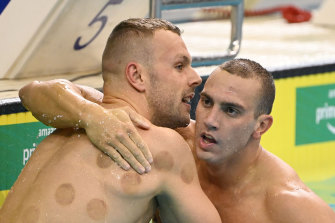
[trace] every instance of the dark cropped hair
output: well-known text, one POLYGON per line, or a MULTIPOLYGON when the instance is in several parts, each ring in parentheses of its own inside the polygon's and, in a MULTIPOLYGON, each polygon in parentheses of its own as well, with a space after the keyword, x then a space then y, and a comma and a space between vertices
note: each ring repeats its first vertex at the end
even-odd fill
POLYGON ((270 73, 258 63, 254 61, 247 59, 234 59, 223 63, 220 67, 221 69, 226 71, 233 75, 236 75, 243 78, 255 78, 260 80, 261 85, 261 89, 259 101, 258 105, 255 112, 255 118, 262 114, 270 114, 272 110, 273 103, 275 98, 275 86, 272 74, 270 73))
POLYGON ((116 64, 121 61, 123 56, 130 55, 130 54, 148 65, 151 64, 153 58, 151 58, 150 38, 152 38, 155 32, 155 31, 162 30, 170 31, 177 34, 177 35, 181 36, 181 31, 179 28, 168 21, 162 19, 154 18, 131 18, 120 22, 117 26, 115 26, 108 39, 102 58, 102 64, 103 70, 108 68, 108 60, 112 59, 116 64))
POLYGON ((110 37, 112 37, 115 35, 125 33, 128 31, 132 31, 140 35, 141 33, 144 34, 151 34, 151 35, 156 31, 161 29, 166 30, 172 31, 180 36, 181 32, 179 28, 173 24, 168 21, 162 19, 156 18, 130 18, 119 23, 113 30, 110 37))
MULTIPOLYGON (((126 20, 122 21, 117 25, 115 26, 108 39, 105 51, 109 52, 108 51, 119 45, 122 47, 126 46, 136 39, 139 40, 143 40, 147 37, 152 37, 155 31, 160 30, 165 30, 173 32, 180 36, 181 32, 179 28, 168 21, 162 19, 154 18, 131 18, 126 20)), ((141 45, 135 48, 140 48, 144 46, 141 45)), ((132 49, 135 50, 137 49, 132 49)))

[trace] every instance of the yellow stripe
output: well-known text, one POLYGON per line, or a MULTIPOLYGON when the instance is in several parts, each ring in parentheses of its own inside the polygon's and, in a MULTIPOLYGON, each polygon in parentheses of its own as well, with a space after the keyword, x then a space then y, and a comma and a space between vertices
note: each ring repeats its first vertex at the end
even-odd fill
POLYGON ((3 190, 5 191, 0 191, 0 208, 1 208, 5 200, 5 199, 7 196, 9 192, 9 190, 3 190))
POLYGON ((30 113, 32 112, 23 112, 21 113, 17 113, 5 115, 0 115, 0 126, 3 125, 19 124, 24 123, 34 122, 38 122, 38 120, 30 113))

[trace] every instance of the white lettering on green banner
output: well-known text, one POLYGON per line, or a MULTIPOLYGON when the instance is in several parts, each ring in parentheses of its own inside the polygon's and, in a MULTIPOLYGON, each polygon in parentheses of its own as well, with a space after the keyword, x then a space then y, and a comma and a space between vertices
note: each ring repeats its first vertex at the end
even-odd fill
POLYGON ((330 85, 325 85, 309 87, 297 88, 296 93, 296 145, 300 145, 314 143, 331 141, 335 141, 335 83, 330 85))
POLYGON ((0 128, 0 190, 9 190, 17 178, 25 164, 26 164, 37 146, 44 138, 55 130, 55 128, 51 128, 45 125, 40 122, 33 122, 31 123, 26 123, 6 125, 1 125, 0 128))

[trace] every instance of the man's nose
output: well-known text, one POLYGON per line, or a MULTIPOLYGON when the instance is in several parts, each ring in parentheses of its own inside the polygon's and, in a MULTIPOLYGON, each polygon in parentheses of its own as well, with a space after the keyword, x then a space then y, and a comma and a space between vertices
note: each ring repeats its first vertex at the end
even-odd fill
POLYGON ((205 125, 208 129, 209 130, 217 130, 219 126, 218 117, 217 113, 213 108, 207 115, 204 121, 205 125))
POLYGON ((202 80, 198 73, 191 67, 189 74, 189 86, 194 87, 196 87, 200 85, 202 81, 202 80))

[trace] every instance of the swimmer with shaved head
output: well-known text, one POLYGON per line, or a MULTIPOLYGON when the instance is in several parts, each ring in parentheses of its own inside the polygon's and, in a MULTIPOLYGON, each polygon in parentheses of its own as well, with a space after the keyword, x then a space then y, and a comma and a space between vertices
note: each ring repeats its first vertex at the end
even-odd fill
MULTIPOLYGON (((180 35, 180 30, 169 22, 158 19, 127 19, 115 27, 108 40, 102 59, 102 66, 104 83, 103 87, 104 93, 101 104, 106 117, 114 108, 128 107, 135 116, 136 112, 151 121, 147 130, 138 129, 138 135, 128 133, 134 137, 142 137, 144 141, 140 147, 152 151, 144 156, 147 160, 154 159, 152 167, 142 171, 150 171, 150 173, 139 175, 134 170, 124 171, 104 153, 94 148, 87 135, 80 121, 73 123, 77 128, 58 129, 40 143, 9 193, 0 211, 0 223, 23 223, 60 222, 83 223, 87 222, 134 223, 150 222, 158 206, 163 222, 205 223, 220 223, 221 219, 214 206, 201 189, 192 152, 181 136, 170 128, 185 126, 189 123, 190 106, 188 102, 193 96, 195 87, 201 83, 201 79, 191 67, 191 58, 180 35), (159 105, 166 106, 171 111, 165 112, 157 111, 159 105), (165 95, 168 91, 172 95, 165 95)), ((49 100, 42 93, 30 98, 23 99, 25 105, 30 104, 29 100, 38 101, 49 107, 49 100)), ((71 107, 89 115, 82 120, 99 119, 85 112, 86 101, 79 107, 71 107)), ((128 115, 120 110, 113 113, 119 120, 127 120, 128 115)), ((61 81, 58 86, 63 90, 68 91, 61 81)), ((63 97, 60 89, 58 96, 63 97)), ((58 112, 58 118, 64 114, 58 112)), ((37 81, 33 85, 40 85, 37 81)), ((43 117, 48 119, 48 114, 43 117)), ((115 159, 121 158, 114 155, 115 159)), ((120 164, 127 168, 126 164, 120 164)))

